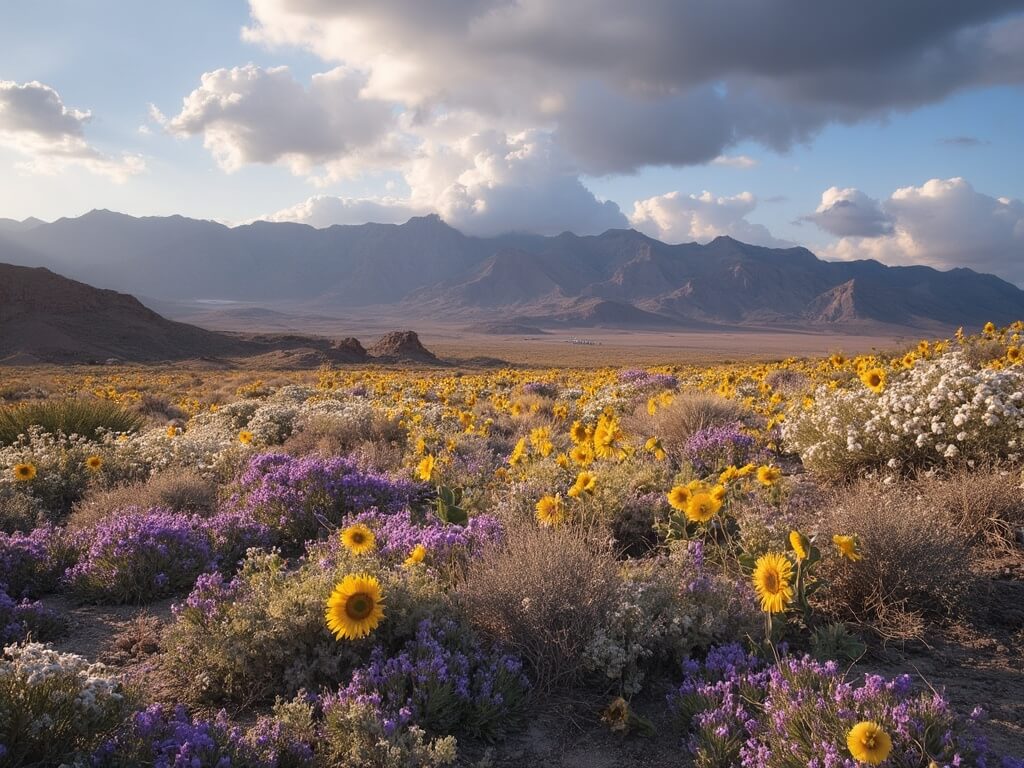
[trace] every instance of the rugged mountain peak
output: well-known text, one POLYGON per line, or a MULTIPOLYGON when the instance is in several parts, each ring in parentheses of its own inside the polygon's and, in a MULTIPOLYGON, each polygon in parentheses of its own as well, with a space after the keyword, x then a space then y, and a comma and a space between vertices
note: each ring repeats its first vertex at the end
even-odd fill
POLYGON ((381 362, 408 362, 431 363, 435 364, 440 362, 437 357, 423 346, 415 332, 410 330, 394 331, 387 334, 370 347, 368 351, 370 356, 381 362))

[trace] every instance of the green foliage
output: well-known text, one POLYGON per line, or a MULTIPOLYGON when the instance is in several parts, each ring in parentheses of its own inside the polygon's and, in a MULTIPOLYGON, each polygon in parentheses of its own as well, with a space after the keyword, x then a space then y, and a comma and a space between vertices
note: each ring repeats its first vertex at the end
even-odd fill
POLYGON ((438 518, 444 522, 459 525, 465 525, 468 521, 468 514, 462 505, 463 495, 463 489, 444 486, 438 486, 435 502, 435 510, 438 518))
POLYGON ((110 401, 93 398, 80 398, 21 404, 0 407, 0 445, 11 445, 32 426, 40 426, 44 432, 52 434, 79 435, 93 441, 104 432, 131 432, 140 428, 143 422, 140 416, 110 401))
POLYGON ((343 765, 349 768, 437 768, 454 763, 457 756, 456 738, 449 736, 428 741, 423 730, 416 726, 387 732, 377 716, 368 705, 349 701, 333 704, 325 713, 319 757, 325 765, 343 765))
POLYGON ((860 658, 866 651, 866 646, 859 636, 851 632, 844 623, 834 623, 818 627, 811 635, 811 646, 814 657, 820 661, 835 660, 854 661, 860 658))

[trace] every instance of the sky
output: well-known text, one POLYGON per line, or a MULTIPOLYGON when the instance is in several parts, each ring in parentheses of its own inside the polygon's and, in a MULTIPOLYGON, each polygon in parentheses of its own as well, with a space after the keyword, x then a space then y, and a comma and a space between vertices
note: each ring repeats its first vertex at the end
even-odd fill
POLYGON ((767 246, 803 245, 830 259, 875 258, 886 263, 973 267, 1024 285, 1024 0, 864 0, 854 3, 808 3, 804 0, 635 0, 177 0, 173 4, 104 0, 33 0, 0 8, 0 218, 52 220, 102 207, 134 215, 183 215, 235 224, 258 219, 300 221, 314 226, 371 221, 396 222, 433 212, 469 235, 512 231, 598 233, 612 227, 631 227, 668 242, 707 241, 722 234, 767 246))

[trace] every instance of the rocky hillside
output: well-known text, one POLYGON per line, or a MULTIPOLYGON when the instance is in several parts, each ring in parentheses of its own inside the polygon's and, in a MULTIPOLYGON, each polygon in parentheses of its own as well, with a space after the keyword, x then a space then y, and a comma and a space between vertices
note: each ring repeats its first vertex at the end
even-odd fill
POLYGON ((668 245, 631 230, 610 230, 599 236, 580 237, 567 232, 555 237, 516 235, 491 238, 466 237, 434 216, 415 218, 402 225, 336 226, 320 230, 298 224, 261 222, 232 228, 213 222, 173 217, 135 218, 105 211, 94 211, 79 218, 4 224, 0 229, 0 261, 51 268, 75 278, 156 299, 184 301, 210 299, 286 305, 293 311, 329 313, 375 306, 400 310, 402 316, 480 325, 499 322, 530 326, 683 327, 760 326, 837 327, 876 325, 923 328, 975 326, 990 320, 1001 323, 1024 317, 1024 292, 1008 282, 964 268, 942 272, 923 266, 888 267, 874 261, 824 262, 804 248, 774 249, 748 245, 724 236, 706 244, 668 245))

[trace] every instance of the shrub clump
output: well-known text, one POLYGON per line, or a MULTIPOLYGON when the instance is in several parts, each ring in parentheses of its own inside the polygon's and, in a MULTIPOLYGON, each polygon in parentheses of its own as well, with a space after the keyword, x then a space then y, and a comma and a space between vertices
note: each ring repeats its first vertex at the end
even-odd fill
POLYGON ((524 526, 508 535, 501 545, 488 549, 467 566, 464 582, 458 588, 458 599, 473 626, 485 637, 508 648, 523 660, 534 684, 542 691, 579 682, 585 674, 584 650, 615 607, 618 581, 614 559, 607 550, 567 527, 548 529, 524 526))
POLYGON ((95 398, 85 398, 25 403, 0 407, 0 445, 10 445, 17 441, 19 436, 28 434, 31 427, 36 427, 48 434, 78 435, 88 440, 97 440, 104 432, 125 433, 138 430, 142 425, 142 417, 111 401, 95 398))
POLYGON ((855 537, 860 558, 854 562, 842 557, 826 558, 822 575, 828 586, 819 593, 824 609, 836 619, 869 626, 885 637, 909 637, 919 635, 924 617, 941 618, 960 606, 971 585, 971 532, 958 528, 951 518, 909 489, 875 480, 864 480, 837 493, 824 512, 818 528, 830 547, 834 535, 855 537))
POLYGON ((679 393, 668 406, 658 410, 653 417, 653 433, 660 438, 665 449, 676 462, 684 460, 687 443, 694 434, 707 429, 742 423, 750 414, 737 402, 714 394, 688 390, 679 393))
POLYGON ((116 679, 101 664, 90 664, 81 656, 59 653, 39 643, 5 646, 0 663, 0 757, 5 765, 51 765, 70 764, 89 755, 107 734, 122 721, 127 704, 116 679))

